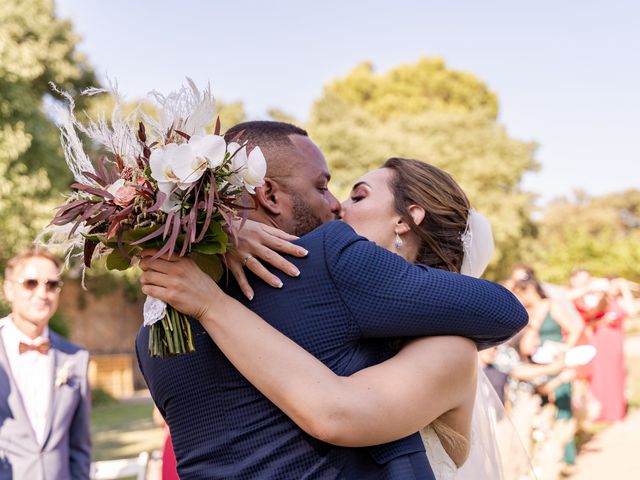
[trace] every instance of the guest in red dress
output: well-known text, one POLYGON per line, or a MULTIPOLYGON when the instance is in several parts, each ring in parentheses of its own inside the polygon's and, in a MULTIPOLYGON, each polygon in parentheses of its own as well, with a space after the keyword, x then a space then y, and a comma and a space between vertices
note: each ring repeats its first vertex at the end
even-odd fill
POLYGON ((179 477, 177 473, 177 463, 168 426, 156 406, 154 407, 153 414, 153 418, 155 423, 162 426, 165 432, 165 441, 162 450, 162 459, 161 480, 179 480, 179 477))
POLYGON ((590 342, 597 350, 596 356, 591 363, 589 382, 591 395, 598 402, 600 410, 595 421, 618 421, 623 419, 626 412, 625 387, 625 377, 623 321, 625 317, 625 312, 620 306, 615 298, 598 285, 596 289, 591 291, 575 301, 576 305, 581 312, 591 332, 590 342))
POLYGON ((177 464, 175 455, 172 444, 171 438, 168 427, 167 428, 165 423, 166 436, 165 443, 163 448, 162 461, 162 480, 179 480, 179 477, 177 473, 177 464))

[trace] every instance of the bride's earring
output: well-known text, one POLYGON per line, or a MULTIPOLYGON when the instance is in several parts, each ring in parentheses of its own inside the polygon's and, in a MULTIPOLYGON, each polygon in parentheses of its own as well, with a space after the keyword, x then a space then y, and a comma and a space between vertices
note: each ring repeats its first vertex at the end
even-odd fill
POLYGON ((403 241, 400 237, 397 231, 396 234, 394 244, 396 248, 396 249, 400 249, 403 245, 404 242, 403 241))

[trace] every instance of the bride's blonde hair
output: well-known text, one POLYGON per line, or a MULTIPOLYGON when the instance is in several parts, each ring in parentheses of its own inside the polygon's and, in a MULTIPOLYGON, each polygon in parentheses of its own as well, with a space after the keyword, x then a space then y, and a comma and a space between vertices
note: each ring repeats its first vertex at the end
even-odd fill
POLYGON ((459 433, 439 418, 430 423, 431 428, 434 430, 448 455, 458 467, 461 467, 464 463, 469 455, 470 449, 470 442, 465 436, 459 433))

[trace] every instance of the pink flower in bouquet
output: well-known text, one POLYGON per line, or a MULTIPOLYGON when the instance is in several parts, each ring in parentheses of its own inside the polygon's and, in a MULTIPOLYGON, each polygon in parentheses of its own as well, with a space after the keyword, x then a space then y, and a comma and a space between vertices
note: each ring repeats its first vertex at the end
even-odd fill
POLYGON ((131 183, 127 182, 123 179, 119 179, 106 190, 114 196, 113 203, 119 206, 124 207, 128 206, 134 199, 137 196, 138 192, 134 186, 131 183))

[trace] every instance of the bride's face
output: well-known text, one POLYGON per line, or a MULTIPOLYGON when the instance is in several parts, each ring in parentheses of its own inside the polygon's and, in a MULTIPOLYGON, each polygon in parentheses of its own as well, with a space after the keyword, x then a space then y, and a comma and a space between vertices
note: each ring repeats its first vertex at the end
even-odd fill
POLYGON ((396 229, 401 216, 394 210, 394 198, 390 187, 393 171, 387 168, 382 168, 369 172, 364 175, 354 184, 349 199, 342 204, 342 220, 353 228, 358 234, 367 238, 382 247, 393 250, 396 229))

